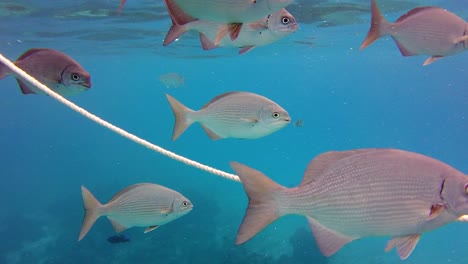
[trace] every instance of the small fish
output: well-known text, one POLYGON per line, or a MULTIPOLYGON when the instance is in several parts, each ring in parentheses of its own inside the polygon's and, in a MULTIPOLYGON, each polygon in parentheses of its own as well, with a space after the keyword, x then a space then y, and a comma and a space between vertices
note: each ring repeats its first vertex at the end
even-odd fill
POLYGON ((297 127, 302 127, 304 124, 304 120, 300 119, 298 121, 297 119, 294 123, 294 126, 297 127))
POLYGON ((118 193, 106 204, 102 204, 83 186, 81 187, 85 210, 85 214, 78 240, 79 241, 85 236, 98 218, 102 216, 107 216, 117 233, 134 226, 147 227, 144 232, 145 233, 152 231, 162 225, 172 221, 190 212, 193 207, 192 203, 180 193, 160 185, 148 183, 140 183, 128 187, 122 190, 118 193))
MULTIPOLYGON (((216 43, 229 33, 231 40, 235 40, 240 33, 243 23, 253 22, 258 20, 285 7, 294 2, 294 0, 165 0, 166 4, 179 6, 183 12, 194 18, 202 20, 227 24, 227 26, 217 32, 219 32, 216 43)), ((178 17, 180 15, 175 12, 174 17, 178 17)))
POLYGON ((175 73, 166 73, 168 74, 161 75, 159 78, 159 79, 166 87, 167 88, 177 88, 186 84, 185 83, 184 77, 179 74, 175 73))
POLYGON ((251 50, 257 46, 261 46, 270 44, 298 30, 298 25, 294 17, 286 10, 282 9, 259 20, 251 23, 246 23, 235 40, 228 38, 224 38, 217 41, 216 39, 218 30, 228 24, 226 24, 195 19, 188 16, 182 16, 183 11, 177 6, 165 0, 167 8, 172 20, 172 25, 166 36, 163 45, 165 46, 169 44, 186 32, 190 30, 194 30, 199 32, 200 41, 203 49, 208 50, 219 47, 236 47, 241 48, 239 52, 241 55, 251 50), (173 14, 179 14, 178 20, 173 14))
MULTIPOLYGON (((82 68, 80 64, 65 54, 56 50, 41 48, 32 48, 21 55, 14 64, 57 93, 63 96, 69 96, 77 94, 87 90, 92 87, 90 74, 82 68)), ((17 78, 11 70, 4 65, 0 63, 0 79, 4 78, 8 75, 13 75, 17 81, 23 94, 46 94, 32 85, 17 78)))
POLYGON ((115 236, 111 236, 107 238, 107 241, 110 243, 114 244, 121 243, 125 243, 130 242, 130 239, 126 237, 123 235, 113 235, 115 236))
POLYGON ((247 92, 229 92, 217 96, 204 105, 200 111, 194 111, 188 108, 171 96, 167 94, 166 95, 175 116, 175 122, 172 139, 175 140, 192 124, 198 121, 211 139, 215 140, 223 138, 231 138, 254 139, 268 135, 288 125, 290 121, 290 116, 284 109, 274 102, 260 95, 247 92))
POLYGON ((425 54, 430 56, 423 65, 428 65, 446 56, 453 55, 461 52, 468 48, 468 25, 463 19, 448 11, 438 7, 420 7, 413 9, 399 18, 395 23, 390 23, 384 18, 376 4, 375 0, 371 0, 371 8, 372 12, 371 25, 370 29, 360 48, 362 50, 379 38, 386 35, 390 35, 394 40, 400 51, 403 56, 412 56, 425 54))
POLYGON ((422 234, 458 220, 464 215, 468 214, 468 176, 440 161, 416 153, 393 149, 360 149, 347 151, 334 151, 323 153, 311 161, 306 170, 302 181, 297 188, 286 188, 274 182, 260 172, 235 162, 230 164, 240 178, 249 199, 247 210, 237 235, 236 244, 243 244, 279 217, 289 214, 299 214, 307 217, 318 247, 325 256, 331 256, 348 243, 363 237, 374 236, 392 236, 384 251, 389 251, 396 247, 400 259, 406 259, 412 253, 422 234))

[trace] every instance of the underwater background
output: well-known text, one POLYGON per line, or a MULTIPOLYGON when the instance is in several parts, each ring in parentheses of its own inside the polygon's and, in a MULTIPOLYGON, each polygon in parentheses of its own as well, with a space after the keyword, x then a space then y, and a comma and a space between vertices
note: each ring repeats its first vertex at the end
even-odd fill
MULTIPOLYGON (((117 0, 69 1, 1 0, 0 5, 0 53, 13 61, 29 48, 42 47, 58 49, 73 57, 92 75, 93 88, 69 99, 108 121, 155 144, 200 162, 231 173, 229 161, 238 161, 261 171, 279 183, 289 187, 298 186, 309 160, 326 151, 373 147, 397 148, 416 152, 439 159, 464 172, 468 172, 468 119, 467 54, 451 56, 423 68, 424 56, 402 57, 389 36, 378 40, 364 51, 357 50, 368 31, 370 20, 369 1, 328 1, 302 0, 286 8, 298 19, 299 31, 271 45, 257 48, 240 57, 234 47, 202 51, 195 34, 191 31, 169 46, 163 48, 162 41, 171 23, 162 0, 129 0, 119 17, 115 13, 119 4, 117 0), (192 109, 200 109, 210 98, 228 91, 249 91, 268 97, 286 109, 294 120, 289 126, 264 138, 253 140, 226 139, 211 141, 198 124, 193 125, 176 141, 171 141, 174 118, 165 94, 170 94, 192 109), (174 71, 184 77, 185 85, 175 89, 167 89, 157 77, 174 71), (293 126, 295 120, 304 120, 303 126, 293 126)), ((241 247, 233 245, 236 233, 244 215, 247 199, 241 184, 221 178, 177 162, 134 143, 88 120, 47 96, 22 95, 14 78, 10 77, 0 80, 0 263, 312 263, 316 264, 381 263, 400 263, 396 252, 384 253, 387 237, 364 238, 349 244, 330 258, 321 256, 304 216, 286 216, 273 223, 241 247), (192 212, 145 235, 141 227, 123 231, 130 243, 110 244, 106 238, 115 234, 109 222, 101 217, 82 241, 76 242, 84 214, 80 186, 85 185, 103 204, 126 186, 142 182, 156 183, 178 191, 195 204, 192 212)), ((466 264, 468 227, 466 223, 454 223, 423 235, 415 250, 405 263, 447 263, 466 264)), ((463 18, 468 19, 468 6, 465 2, 422 0, 412 1, 380 0, 379 5, 390 22, 415 6, 434 5, 446 8, 463 18)))

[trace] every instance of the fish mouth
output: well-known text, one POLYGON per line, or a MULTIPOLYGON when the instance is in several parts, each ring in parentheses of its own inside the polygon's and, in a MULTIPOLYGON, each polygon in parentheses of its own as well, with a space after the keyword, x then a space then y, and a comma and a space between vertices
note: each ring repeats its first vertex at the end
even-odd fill
POLYGON ((291 120, 290 118, 284 118, 284 122, 285 121, 289 123, 291 120))
POLYGON ((91 89, 92 84, 90 83, 85 83, 81 84, 81 85, 89 89, 90 87, 91 89))

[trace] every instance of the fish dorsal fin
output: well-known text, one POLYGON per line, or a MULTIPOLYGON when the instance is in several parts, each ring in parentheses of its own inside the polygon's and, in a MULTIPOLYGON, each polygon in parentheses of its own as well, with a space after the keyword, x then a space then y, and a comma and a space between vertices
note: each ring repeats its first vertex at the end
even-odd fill
POLYGON ((425 6, 423 7, 418 7, 411 10, 406 13, 397 19, 395 23, 404 21, 405 20, 418 13, 432 9, 440 9, 439 7, 429 6, 425 6))
POLYGON ((341 151, 330 151, 319 155, 310 162, 304 174, 303 180, 299 186, 302 186, 307 184, 314 180, 318 176, 325 172, 329 166, 337 161, 347 157, 359 154, 374 151, 378 149, 357 149, 359 150, 341 151))
POLYGON ((114 201, 125 193, 143 185, 150 184, 148 183, 138 183, 140 184, 135 184, 127 187, 123 189, 113 196, 109 202, 108 203, 108 204, 114 201))
POLYGON ((205 104, 202 108, 203 109, 207 108, 209 105, 223 98, 234 94, 240 93, 242 92, 237 92, 233 91, 235 92, 227 92, 222 94, 215 97, 205 104))
POLYGON ((307 217, 313 234, 316 242, 322 254, 328 257, 334 254, 342 248, 343 246, 357 238, 350 237, 328 228, 319 223, 318 221, 310 217, 307 217))
POLYGON ((201 124, 202 127, 207 134, 210 138, 210 139, 215 140, 221 139, 222 137, 217 134, 203 124, 201 124))
POLYGON ((18 57, 17 61, 20 61, 34 54, 45 51, 48 51, 48 49, 42 48, 32 48, 28 50, 19 57, 18 57))
POLYGON ((399 255, 402 260, 403 260, 409 257, 412 252, 417 244, 420 238, 420 234, 414 234, 412 235, 397 237, 392 238, 388 243, 385 249, 385 253, 391 250, 395 247, 397 248, 398 255, 399 255))
POLYGON ((155 226, 151 226, 147 227, 144 231, 145 234, 154 230, 158 228, 160 226, 156 225, 155 226))
POLYGON ((108 218, 112 225, 115 231, 115 232, 119 233, 127 229, 128 227, 121 224, 116 220, 108 216, 108 218))

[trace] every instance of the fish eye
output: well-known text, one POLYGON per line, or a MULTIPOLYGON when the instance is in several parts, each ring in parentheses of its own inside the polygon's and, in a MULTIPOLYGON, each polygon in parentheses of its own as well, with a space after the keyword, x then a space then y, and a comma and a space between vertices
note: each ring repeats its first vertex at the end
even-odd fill
POLYGON ((273 112, 272 115, 272 117, 276 119, 280 117, 280 114, 277 112, 273 112))
POLYGON ((188 206, 188 202, 187 201, 183 201, 182 204, 183 207, 187 207, 188 206))
POLYGON ((290 23, 290 18, 285 16, 286 17, 282 17, 281 21, 283 25, 286 25, 290 23))
POLYGON ((78 74, 74 73, 73 72, 72 76, 71 76, 73 81, 77 81, 81 78, 80 77, 78 74))

